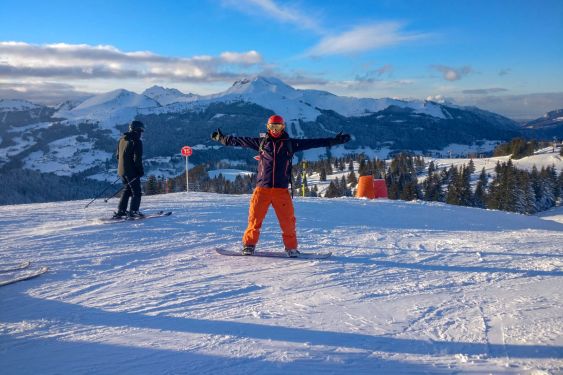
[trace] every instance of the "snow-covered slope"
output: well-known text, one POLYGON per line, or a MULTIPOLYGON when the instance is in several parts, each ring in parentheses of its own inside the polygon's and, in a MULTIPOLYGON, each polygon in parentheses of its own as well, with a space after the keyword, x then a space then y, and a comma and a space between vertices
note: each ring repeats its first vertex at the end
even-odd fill
MULTIPOLYGON (((561 316, 563 277, 563 224, 534 217, 439 204, 393 201, 295 199, 301 250, 327 250, 335 253, 329 260, 313 261, 219 256, 212 247, 238 248, 245 225, 249 196, 180 193, 143 198, 146 211, 165 209, 175 211, 171 217, 140 222, 103 225, 94 219, 109 214, 112 207, 99 203, 84 211, 84 201, 0 207, 0 268, 24 260, 33 260, 32 268, 47 265, 51 270, 41 277, 0 288, 0 363, 5 374, 115 373, 124 374, 160 374, 183 373, 214 374, 296 374, 487 373, 554 374, 561 370, 563 347, 563 322, 561 316)), ((264 223, 260 247, 281 251, 281 237, 272 211, 264 223)), ((14 276, 10 273, 1 273, 0 279, 14 276)))
POLYGON ((142 110, 159 107, 161 105, 154 100, 144 95, 140 95, 133 92, 122 89, 118 89, 107 93, 96 95, 84 101, 77 106, 69 110, 62 110, 55 113, 55 117, 65 118, 69 120, 95 121, 99 122, 102 127, 111 128, 117 124, 123 124, 130 121, 142 110))
POLYGON ((17 111, 22 111, 39 108, 42 107, 38 105, 25 100, 7 99, 0 99, 0 112, 17 111))

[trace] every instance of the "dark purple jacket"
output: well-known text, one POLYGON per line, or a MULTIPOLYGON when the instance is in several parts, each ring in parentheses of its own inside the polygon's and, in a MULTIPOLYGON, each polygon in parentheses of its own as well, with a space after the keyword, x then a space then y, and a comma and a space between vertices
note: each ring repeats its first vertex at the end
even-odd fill
MULTIPOLYGON (((313 148, 331 146, 337 144, 334 138, 310 139, 291 139, 285 131, 279 138, 274 138, 268 135, 261 152, 259 160, 257 180, 256 187, 279 188, 287 188, 291 178, 291 162, 293 153, 313 148), (287 145, 291 142, 291 146, 287 145)), ((226 136, 219 141, 226 146, 236 146, 250 148, 259 151, 260 145, 263 138, 226 136)))

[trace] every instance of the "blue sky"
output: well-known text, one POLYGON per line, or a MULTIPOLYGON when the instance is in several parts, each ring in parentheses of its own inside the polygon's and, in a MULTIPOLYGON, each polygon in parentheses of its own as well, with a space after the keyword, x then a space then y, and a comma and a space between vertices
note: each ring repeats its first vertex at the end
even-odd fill
POLYGON ((494 1, 389 1, 385 0, 359 1, 202 0, 198 1, 116 1, 113 5, 105 1, 2 1, 0 16, 0 97, 27 95, 32 99, 54 102, 65 96, 123 88, 139 92, 155 84, 201 94, 223 91, 241 77, 258 74, 273 75, 298 88, 313 88, 350 96, 449 99, 461 104, 477 105, 513 117, 537 117, 547 110, 563 107, 563 1, 494 1))

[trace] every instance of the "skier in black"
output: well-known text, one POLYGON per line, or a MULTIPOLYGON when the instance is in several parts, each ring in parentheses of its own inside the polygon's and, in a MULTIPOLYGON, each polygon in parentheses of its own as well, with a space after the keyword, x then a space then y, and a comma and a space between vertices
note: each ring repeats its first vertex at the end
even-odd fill
POLYGON ((129 124, 129 132, 124 133, 120 139, 117 148, 116 157, 118 161, 118 174, 122 179, 124 185, 122 195, 118 207, 118 211, 114 213, 114 218, 121 218, 126 216, 133 217, 140 217, 145 216, 139 210, 141 199, 141 186, 140 179, 144 174, 144 170, 142 162, 143 146, 141 136, 144 130, 144 126, 142 122, 135 120, 129 124), (126 211, 130 197, 131 200, 129 212, 126 211))

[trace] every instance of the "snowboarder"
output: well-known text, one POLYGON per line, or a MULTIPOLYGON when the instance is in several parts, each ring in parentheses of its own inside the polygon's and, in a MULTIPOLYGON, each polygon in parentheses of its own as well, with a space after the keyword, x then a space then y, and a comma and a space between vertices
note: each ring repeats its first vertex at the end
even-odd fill
POLYGON ((128 216, 132 218, 136 218, 144 216, 139 210, 141 199, 141 186, 140 179, 144 174, 144 170, 142 161, 143 147, 141 137, 145 127, 141 121, 134 120, 129 125, 129 131, 123 134, 118 143, 116 155, 118 162, 118 175, 122 178, 123 186, 123 192, 119 203, 117 213, 116 211, 113 218, 120 218, 128 216), (129 210, 127 213, 127 207, 131 197, 129 210))
POLYGON ((268 119, 266 136, 261 138, 226 136, 218 129, 212 133, 211 138, 227 146, 234 146, 250 148, 259 151, 259 161, 256 187, 253 193, 250 203, 247 228, 242 239, 243 245, 242 254, 247 255, 252 255, 259 238, 261 226, 270 205, 273 206, 282 231, 282 236, 286 252, 289 257, 295 257, 299 255, 295 226, 296 222, 292 200, 288 190, 288 185, 291 179, 292 156, 296 152, 319 147, 327 147, 348 142, 351 137, 347 134, 339 134, 333 138, 311 139, 292 139, 285 131, 285 121, 280 115, 273 115, 268 119))

